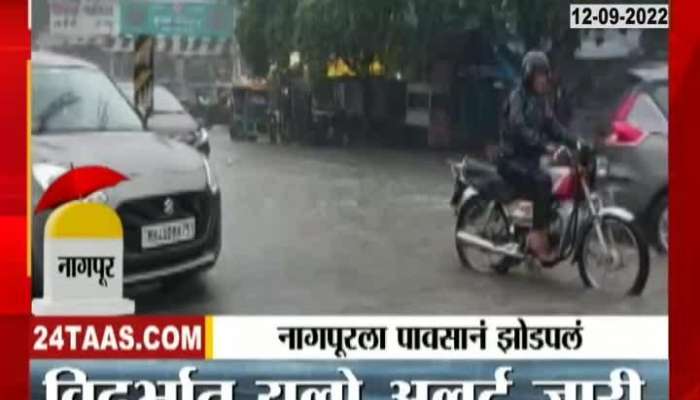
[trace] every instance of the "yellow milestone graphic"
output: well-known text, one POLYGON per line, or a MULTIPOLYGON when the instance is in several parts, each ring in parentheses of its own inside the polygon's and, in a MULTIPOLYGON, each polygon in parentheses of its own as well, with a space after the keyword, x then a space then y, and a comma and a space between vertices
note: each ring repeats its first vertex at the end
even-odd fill
POLYGON ((133 301, 123 298, 123 230, 119 216, 112 208, 104 204, 79 201, 72 201, 59 207, 52 212, 45 226, 44 255, 44 298, 33 300, 32 310, 35 315, 116 315, 131 314, 135 311, 133 301))

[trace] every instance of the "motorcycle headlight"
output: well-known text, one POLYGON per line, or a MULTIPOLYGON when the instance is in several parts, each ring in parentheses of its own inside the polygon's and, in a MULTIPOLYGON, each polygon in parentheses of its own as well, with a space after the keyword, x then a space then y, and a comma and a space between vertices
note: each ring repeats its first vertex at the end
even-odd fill
POLYGON ((608 159, 604 157, 603 157, 598 156, 596 160, 596 177, 599 178, 606 178, 609 176, 610 166, 608 159))
POLYGON ((68 168, 63 166, 53 164, 45 163, 37 163, 32 165, 32 172, 34 178, 42 189, 42 190, 46 190, 53 182, 61 176, 68 171, 68 168))
POLYGON ((206 158, 203 158, 203 161, 206 174, 207 184, 209 188, 212 193, 217 193, 219 189, 218 183, 214 172, 206 158))

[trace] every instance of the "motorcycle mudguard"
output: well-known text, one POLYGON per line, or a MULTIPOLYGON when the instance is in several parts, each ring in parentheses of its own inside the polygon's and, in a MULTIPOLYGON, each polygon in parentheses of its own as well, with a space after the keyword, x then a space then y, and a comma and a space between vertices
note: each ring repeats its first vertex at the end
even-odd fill
MULTIPOLYGON (((610 206, 604 207, 599 211, 600 218, 611 217, 618 218, 627 223, 633 224, 636 218, 631 212, 623 208, 615 206, 610 206)), ((578 239, 578 243, 576 245, 576 251, 574 259, 575 261, 579 260, 583 250, 583 238, 586 232, 591 229, 594 221, 594 218, 588 218, 580 230, 581 234, 578 239)))
POLYGON ((628 223, 633 223, 636 217, 629 211, 623 208, 614 206, 609 206, 607 207, 603 207, 600 211, 600 217, 616 217, 628 223))

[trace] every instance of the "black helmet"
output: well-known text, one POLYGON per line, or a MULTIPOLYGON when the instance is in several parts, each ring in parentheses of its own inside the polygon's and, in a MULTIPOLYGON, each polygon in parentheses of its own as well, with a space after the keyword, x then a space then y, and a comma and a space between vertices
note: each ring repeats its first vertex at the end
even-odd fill
POLYGON ((528 51, 524 56, 522 62, 522 77, 524 81, 529 81, 532 76, 532 74, 538 71, 544 72, 549 75, 550 71, 550 66, 549 61, 547 56, 544 52, 538 51, 528 51))

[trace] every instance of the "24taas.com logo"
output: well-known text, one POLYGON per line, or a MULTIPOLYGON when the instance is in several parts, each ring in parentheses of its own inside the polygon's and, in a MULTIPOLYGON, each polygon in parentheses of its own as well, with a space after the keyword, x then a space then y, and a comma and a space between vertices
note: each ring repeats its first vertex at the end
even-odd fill
POLYGON ((200 351, 203 346, 203 327, 199 325, 148 325, 141 327, 128 324, 115 326, 111 325, 102 326, 78 324, 63 324, 55 326, 38 325, 33 328, 33 352, 66 351, 98 352, 111 351, 119 352, 130 351, 200 351))

